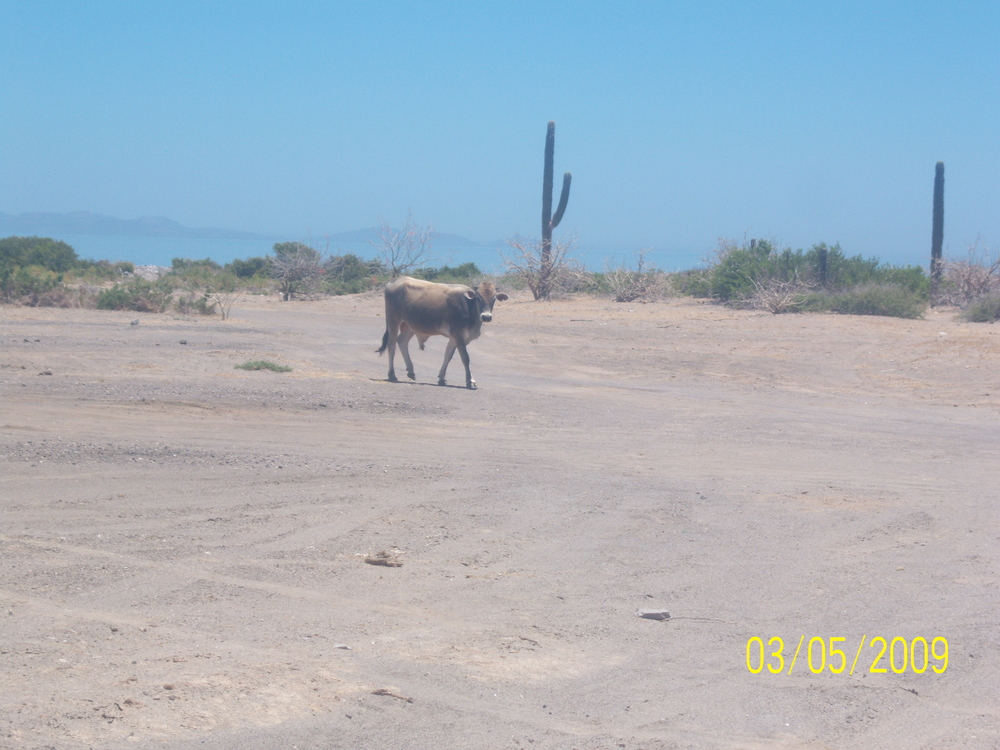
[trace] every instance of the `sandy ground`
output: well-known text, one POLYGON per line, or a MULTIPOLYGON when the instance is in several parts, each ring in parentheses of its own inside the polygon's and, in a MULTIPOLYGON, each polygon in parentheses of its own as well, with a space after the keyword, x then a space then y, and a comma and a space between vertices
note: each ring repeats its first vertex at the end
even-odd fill
MULTIPOLYGON (((386 383, 387 361, 373 354, 384 329, 378 294, 299 304, 245 297, 229 320, 71 310, 0 308, 0 748, 587 748, 996 748, 1000 735, 998 439, 1000 435, 1000 326, 960 323, 949 310, 915 321, 824 315, 771 316, 688 301, 632 306, 590 299, 538 304, 520 298, 502 304, 470 351, 479 391, 435 385, 444 339, 414 353, 418 383, 386 383), (947 669, 872 673, 872 637, 907 639, 948 639, 947 669), (748 671, 747 643, 753 637, 785 639, 781 674, 748 671), (832 644, 846 653, 845 671, 812 673, 806 651, 814 636, 813 667, 832 644), (247 359, 269 359, 295 368, 287 375, 233 369, 247 359), (667 609, 669 621, 636 617, 642 609, 667 609), (365 563, 383 551, 395 567, 365 563)), ((464 382, 456 356, 449 382, 464 382)))

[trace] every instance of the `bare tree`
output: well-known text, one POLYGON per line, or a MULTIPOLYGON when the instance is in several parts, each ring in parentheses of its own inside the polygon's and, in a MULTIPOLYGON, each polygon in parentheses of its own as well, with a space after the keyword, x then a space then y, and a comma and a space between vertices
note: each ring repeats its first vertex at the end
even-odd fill
POLYGON ((321 279, 324 272, 323 265, 323 253, 301 242, 276 243, 273 248, 275 255, 271 263, 271 275, 278 280, 280 294, 285 301, 300 297, 310 298, 319 293, 321 279))
POLYGON ((581 264, 570 256, 576 238, 559 241, 553 241, 550 245, 544 241, 527 240, 518 236, 506 241, 512 250, 507 254, 501 253, 502 264, 507 273, 523 281, 530 289, 535 300, 550 299, 553 293, 574 291, 579 286, 585 273, 581 264))
POLYGON ((393 229, 385 220, 380 218, 377 230, 379 240, 371 243, 377 250, 384 264, 394 278, 403 274, 412 269, 420 267, 430 261, 430 252, 433 241, 437 236, 430 224, 425 227, 417 226, 412 217, 412 212, 408 212, 407 217, 401 229, 393 229))

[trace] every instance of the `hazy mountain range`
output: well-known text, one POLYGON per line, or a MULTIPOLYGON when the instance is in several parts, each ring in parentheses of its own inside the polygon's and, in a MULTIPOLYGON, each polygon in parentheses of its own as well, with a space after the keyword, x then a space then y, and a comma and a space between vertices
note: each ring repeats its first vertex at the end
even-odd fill
MULTIPOLYGON (((0 237, 12 235, 36 236, 85 235, 111 237, 162 238, 277 241, 302 239, 216 228, 191 228, 165 217, 142 217, 135 219, 121 219, 106 215, 87 212, 57 213, 36 212, 13 215, 0 212, 0 237)), ((313 244, 324 245, 329 241, 332 250, 337 243, 352 244, 366 244, 378 241, 377 228, 370 228, 313 237, 313 244)), ((434 245, 441 247, 499 247, 503 242, 482 243, 455 235, 442 233, 435 236, 434 245)))

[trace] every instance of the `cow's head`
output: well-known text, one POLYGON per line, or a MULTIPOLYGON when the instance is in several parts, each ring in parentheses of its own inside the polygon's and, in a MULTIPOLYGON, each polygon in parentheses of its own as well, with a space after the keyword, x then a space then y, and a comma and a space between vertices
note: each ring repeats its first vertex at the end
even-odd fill
POLYGON ((497 293, 494 284, 488 281, 482 281, 477 290, 468 290, 463 294, 475 307, 479 314, 479 318, 481 322, 490 322, 492 319, 492 311, 495 301, 503 301, 508 299, 508 295, 504 293, 497 293))

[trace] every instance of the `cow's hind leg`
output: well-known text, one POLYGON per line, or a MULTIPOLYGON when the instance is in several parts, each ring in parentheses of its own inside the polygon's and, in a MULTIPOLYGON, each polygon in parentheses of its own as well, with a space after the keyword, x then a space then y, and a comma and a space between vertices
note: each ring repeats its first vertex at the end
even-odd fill
POLYGON ((397 340, 399 336, 400 321, 395 319, 387 308, 387 330, 384 339, 384 345, 387 346, 389 363, 388 376, 387 378, 389 382, 399 382, 394 371, 394 359, 397 340))
POLYGON ((410 380, 415 380, 415 374, 411 358, 408 349, 408 343, 414 334, 413 330, 404 322, 400 325, 400 332, 398 338, 399 348, 407 368, 407 375, 410 380))
POLYGON ((457 346, 456 342, 452 339, 449 339, 442 366, 439 373, 438 384, 440 386, 445 386, 446 384, 445 374, 451 359, 453 356, 457 346))

